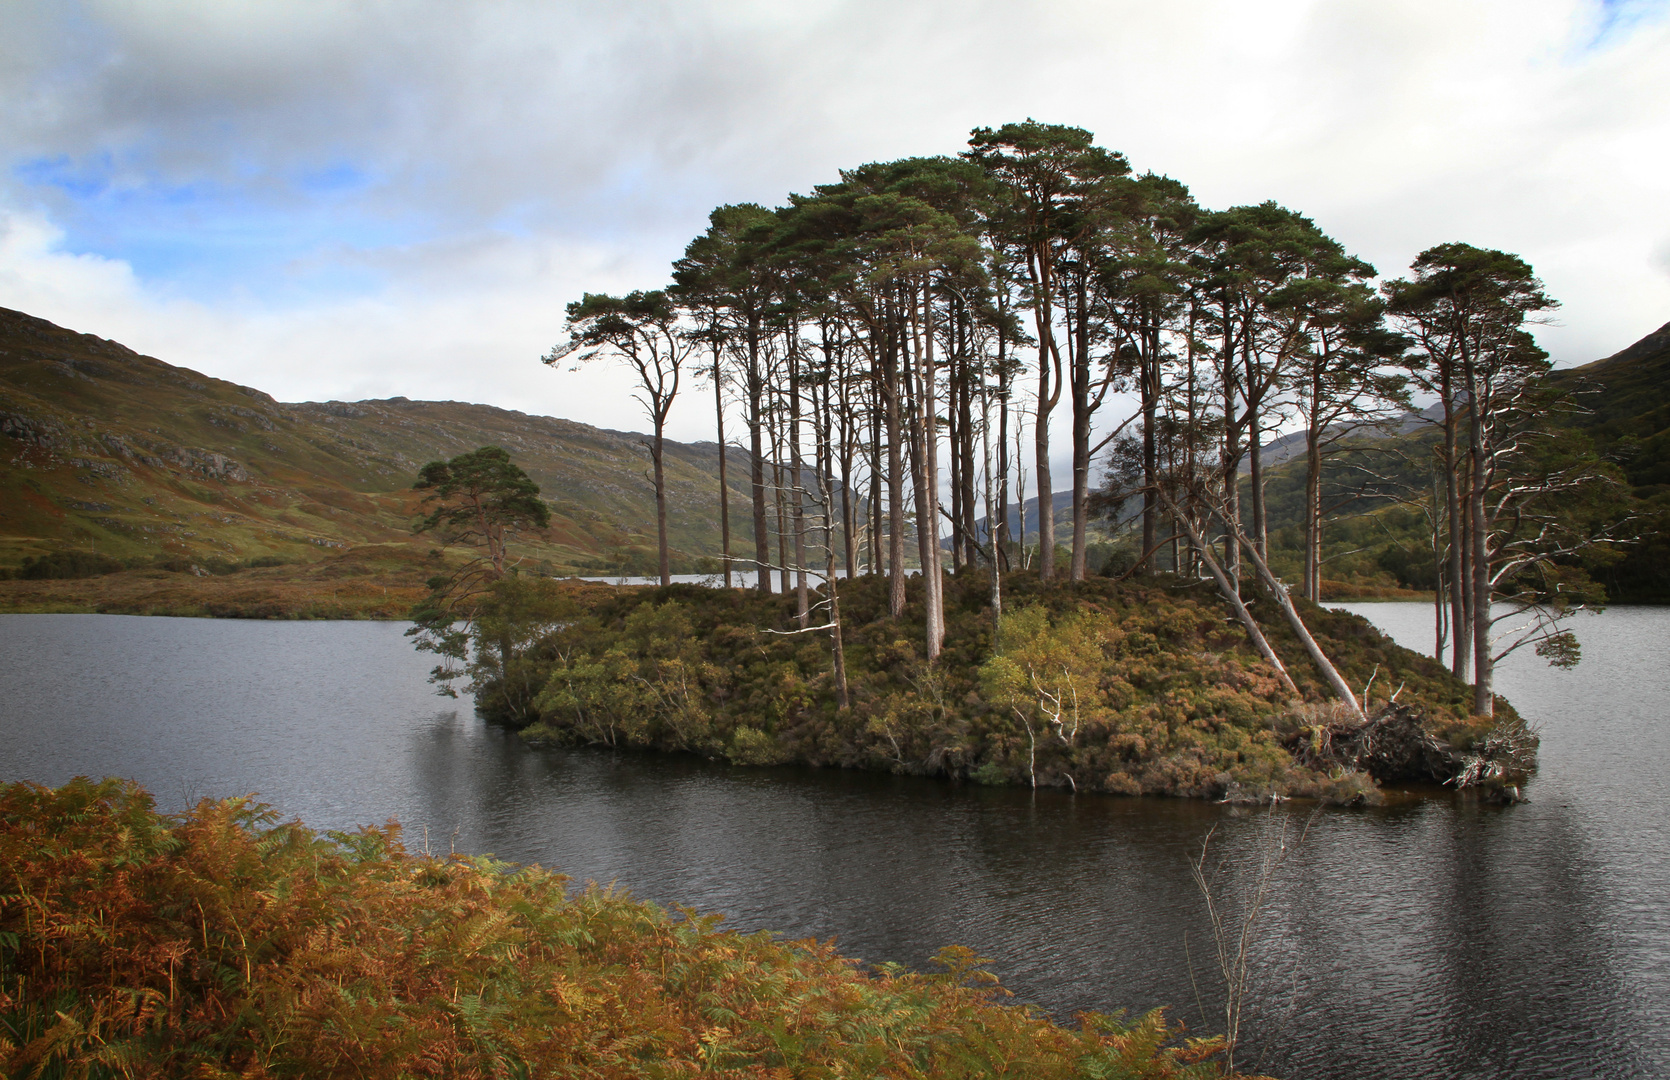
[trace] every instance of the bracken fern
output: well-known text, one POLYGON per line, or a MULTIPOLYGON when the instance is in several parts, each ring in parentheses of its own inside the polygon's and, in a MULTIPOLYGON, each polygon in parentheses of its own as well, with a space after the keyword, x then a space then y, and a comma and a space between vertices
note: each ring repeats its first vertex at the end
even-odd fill
POLYGON ((938 957, 941 974, 917 974, 895 967, 866 972, 825 943, 725 932, 714 915, 663 909, 596 886, 571 892, 563 875, 474 857, 431 858, 405 853, 397 824, 323 837, 249 799, 206 800, 182 816, 159 815, 148 794, 127 781, 78 779, 56 790, 23 783, 0 786, 0 1071, 6 1077, 869 1077, 1197 1078, 1218 1075, 1216 1041, 1187 1040, 1156 1011, 1133 1021, 1091 1014, 1072 1029, 1000 1000, 1003 992, 972 952, 949 948, 938 957))

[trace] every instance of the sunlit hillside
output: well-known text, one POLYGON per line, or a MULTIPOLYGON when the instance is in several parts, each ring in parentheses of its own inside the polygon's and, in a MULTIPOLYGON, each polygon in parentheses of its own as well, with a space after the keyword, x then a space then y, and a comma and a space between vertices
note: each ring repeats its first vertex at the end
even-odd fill
MULTIPOLYGON (((19 312, 0 308, 0 566, 68 547, 128 560, 163 557, 234 560, 271 555, 301 561, 353 545, 407 541, 419 501, 410 486, 423 462, 491 444, 502 445, 539 484, 554 510, 554 525, 533 556, 555 570, 607 572, 653 560, 654 504, 642 436, 476 404, 393 400, 282 404, 264 393, 140 355, 115 342, 74 332, 19 312)), ((716 444, 668 444, 671 544, 684 564, 719 551, 716 444)), ((736 515, 737 545, 750 542, 745 513, 736 515)), ((734 450, 735 474, 746 478, 747 458, 734 450)), ((737 489, 732 505, 743 506, 746 494, 737 489)))

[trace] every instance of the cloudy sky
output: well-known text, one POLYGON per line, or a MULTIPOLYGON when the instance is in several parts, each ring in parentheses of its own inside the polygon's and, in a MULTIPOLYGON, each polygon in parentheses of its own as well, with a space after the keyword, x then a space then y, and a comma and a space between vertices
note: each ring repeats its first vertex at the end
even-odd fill
MULTIPOLYGON (((393 396, 467 399, 623 428, 643 427, 637 408, 610 376, 553 372, 537 360, 560 335, 562 306, 582 292, 652 287, 719 202, 777 203, 862 161, 962 150, 970 128, 1030 117, 1089 128, 1137 167, 1178 177, 1210 208, 1274 199, 1302 212, 1391 277, 1428 245, 1457 239, 1526 256, 1565 307, 1539 338, 1562 365, 1609 355, 1670 320, 1670 0, 967 0, 688 0, 677 2, 522 0, 148 0, 5 0, 0 18, 0 303, 292 400, 393 396)), ((705 412, 693 403, 673 425, 686 438, 711 437, 705 412)))

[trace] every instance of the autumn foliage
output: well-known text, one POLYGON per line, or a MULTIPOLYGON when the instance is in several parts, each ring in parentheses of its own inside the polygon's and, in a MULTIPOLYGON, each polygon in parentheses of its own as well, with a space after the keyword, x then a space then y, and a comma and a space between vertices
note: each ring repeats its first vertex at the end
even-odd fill
POLYGON ((56 790, 23 783, 0 786, 0 1074, 9 1077, 676 1077, 1202 1077, 1217 1075, 1215 1040, 1184 1042, 1156 1011, 1135 1021, 1087 1015, 1075 1029, 1059 1026, 1031 1009, 999 1003, 1002 992, 967 949, 944 949, 937 974, 862 969, 828 944, 722 931, 715 916, 661 908, 606 889, 571 890, 561 874, 474 857, 437 858, 405 852, 397 824, 321 836, 246 798, 202 802, 186 815, 164 816, 132 782, 76 780, 56 790))

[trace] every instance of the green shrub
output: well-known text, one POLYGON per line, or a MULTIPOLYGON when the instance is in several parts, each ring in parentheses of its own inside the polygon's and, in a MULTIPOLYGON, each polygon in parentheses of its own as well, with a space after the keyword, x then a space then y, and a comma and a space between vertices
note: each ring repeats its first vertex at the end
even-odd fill
POLYGON ((13 576, 25 580, 83 579, 120 572, 126 567, 118 560, 95 552, 72 550, 62 550, 35 557, 25 558, 13 576))
MULTIPOLYGON (((874 576, 841 583, 849 705, 837 709, 828 635, 796 633, 794 598, 692 586, 611 591, 551 633, 534 665, 542 689, 532 703, 539 720, 522 731, 527 739, 687 752, 749 764, 796 763, 939 775, 982 783, 1016 783, 1115 793, 1222 797, 1230 793, 1306 795, 1346 802, 1361 801, 1367 777, 1345 782, 1297 764, 1284 743, 1305 725, 1304 708, 1330 699, 1328 690, 1268 600, 1251 601, 1301 692, 1295 699, 1248 642, 1217 596, 1198 583, 1165 577, 1120 583, 1105 578, 1045 588, 1018 574, 1005 585, 1009 603, 997 646, 980 574, 948 578, 945 652, 931 667, 920 656, 921 584, 911 582, 902 619, 887 618, 887 582, 874 576)), ((1401 702, 1424 706, 1435 733, 1463 744, 1473 737, 1467 688, 1435 662, 1400 648, 1359 617, 1301 603, 1307 622, 1354 687, 1370 682, 1380 701, 1402 685, 1401 702)))

